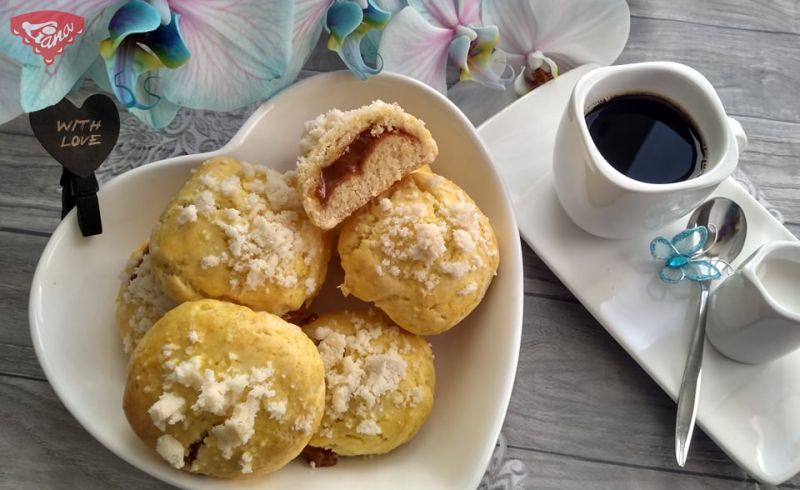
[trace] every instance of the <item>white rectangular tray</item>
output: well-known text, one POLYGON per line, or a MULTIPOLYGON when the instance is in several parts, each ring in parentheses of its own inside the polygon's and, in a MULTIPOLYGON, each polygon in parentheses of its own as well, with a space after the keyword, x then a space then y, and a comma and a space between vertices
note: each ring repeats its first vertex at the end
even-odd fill
MULTIPOLYGON (((651 259, 648 244, 655 236, 628 240, 607 240, 590 235, 572 223, 561 207, 554 190, 551 168, 555 134, 563 111, 578 78, 594 67, 584 66, 573 70, 523 97, 481 125, 479 131, 510 194, 521 236, 589 311, 671 398, 675 399, 678 392, 697 306, 695 284, 664 285, 656 278, 660 265, 651 259)), ((737 363, 723 356, 706 343, 698 417, 698 424, 731 458, 753 476, 764 483, 777 484, 800 472, 800 350, 769 364, 754 366, 737 363)), ((766 241, 796 239, 735 181, 729 178, 718 187, 716 194, 736 201, 744 209, 748 223, 748 235, 740 261, 766 241)), ((661 230, 660 235, 671 237, 685 226, 685 221, 661 230)))

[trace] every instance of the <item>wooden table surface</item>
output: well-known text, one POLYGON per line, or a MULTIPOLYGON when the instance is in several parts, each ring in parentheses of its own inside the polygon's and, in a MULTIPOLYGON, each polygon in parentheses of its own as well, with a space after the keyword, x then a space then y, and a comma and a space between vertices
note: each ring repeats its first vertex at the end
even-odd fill
MULTIPOLYGON (((517 378, 503 433, 507 442, 506 457, 520 460, 525 466, 524 488, 703 488, 740 489, 761 487, 702 433, 696 433, 687 467, 678 468, 674 460, 674 404, 587 312, 527 246, 523 245, 525 276, 525 309, 523 334, 517 378)), ((166 487, 123 461, 101 446, 69 415, 48 384, 36 360, 29 333, 27 301, 33 270, 53 228, 58 224, 60 204, 59 169, 34 139, 25 116, 0 127, 0 392, 0 489, 53 489, 162 488, 166 487)), ((631 34, 619 63, 666 59, 687 64, 702 71, 717 89, 728 112, 741 121, 751 141, 739 164, 761 197, 773 205, 795 236, 800 232, 800 0, 631 0, 631 34)), ((227 140, 253 108, 226 115, 184 112, 166 132, 145 129, 130 114, 124 114, 120 143, 103 169, 103 179, 149 160, 211 149, 227 140)), ((319 47, 302 76, 342 67, 337 58, 319 47)), ((785 488, 800 488, 800 475, 784 484, 785 488)))

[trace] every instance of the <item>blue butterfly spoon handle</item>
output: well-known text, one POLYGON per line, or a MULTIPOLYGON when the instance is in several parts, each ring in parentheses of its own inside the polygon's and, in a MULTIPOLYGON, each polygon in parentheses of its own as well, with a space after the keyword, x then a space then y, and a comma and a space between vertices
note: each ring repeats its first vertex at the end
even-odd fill
POLYGON ((678 401, 675 435, 675 442, 676 458, 679 466, 684 467, 688 455, 688 451, 694 429, 697 411, 697 401, 701 384, 705 332, 706 328, 707 302, 709 294, 709 281, 700 282, 701 292, 696 327, 693 333, 685 366, 678 401))

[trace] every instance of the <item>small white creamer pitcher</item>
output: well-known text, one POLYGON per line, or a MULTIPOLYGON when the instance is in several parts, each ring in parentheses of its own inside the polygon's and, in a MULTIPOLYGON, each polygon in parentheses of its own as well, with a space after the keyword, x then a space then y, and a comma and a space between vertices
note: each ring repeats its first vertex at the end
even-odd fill
POLYGON ((790 241, 778 241, 765 244, 746 260, 737 272, 720 284, 710 297, 707 330, 709 340, 724 355, 741 362, 755 364, 771 361, 800 348, 800 242, 790 241))

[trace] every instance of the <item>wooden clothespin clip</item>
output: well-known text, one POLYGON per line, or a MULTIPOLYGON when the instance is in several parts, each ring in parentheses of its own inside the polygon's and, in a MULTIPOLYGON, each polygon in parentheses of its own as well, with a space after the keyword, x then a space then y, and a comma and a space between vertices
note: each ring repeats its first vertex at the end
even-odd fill
POLYGON ((74 174, 65 168, 62 173, 61 181, 62 191, 62 220, 73 207, 77 207, 77 217, 80 230, 84 236, 98 235, 102 233, 102 222, 97 195, 99 185, 94 172, 85 178, 74 174))
POLYGON ((60 181, 62 189, 62 220, 73 207, 77 207, 77 217, 79 226, 83 236, 102 234, 102 222, 97 194, 99 187, 95 172, 111 152, 118 139, 120 127, 119 113, 113 99, 102 94, 95 94, 85 100, 80 109, 65 98, 56 105, 30 114, 30 122, 34 134, 48 153, 64 167, 60 181))

